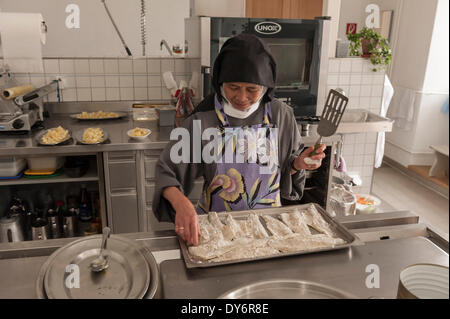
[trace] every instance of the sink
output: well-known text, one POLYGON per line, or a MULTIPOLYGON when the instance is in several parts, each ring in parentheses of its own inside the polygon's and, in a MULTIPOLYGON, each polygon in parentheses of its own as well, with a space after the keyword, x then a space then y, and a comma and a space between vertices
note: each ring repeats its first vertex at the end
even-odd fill
POLYGON ((361 109, 347 109, 344 113, 336 133, 352 133, 375 132, 388 132, 392 131, 392 127, 394 121, 388 118, 380 116, 367 110, 361 109))

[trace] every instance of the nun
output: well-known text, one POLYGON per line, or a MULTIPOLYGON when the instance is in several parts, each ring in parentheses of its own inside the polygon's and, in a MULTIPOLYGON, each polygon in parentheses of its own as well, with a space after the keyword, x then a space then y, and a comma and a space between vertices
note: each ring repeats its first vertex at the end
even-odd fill
POLYGON ((153 212, 158 220, 173 222, 178 235, 190 245, 198 245, 200 233, 197 215, 213 211, 220 212, 225 211, 248 210, 282 206, 282 200, 297 201, 302 198, 305 181, 305 170, 314 170, 320 167, 324 155, 325 145, 321 144, 315 151, 313 147, 304 149, 292 108, 274 97, 276 74, 276 63, 267 46, 260 38, 249 34, 242 34, 227 40, 223 45, 214 63, 212 81, 215 92, 205 98, 183 122, 180 129, 190 133, 188 140, 171 140, 162 153, 156 167, 156 186, 153 202, 153 212), (195 179, 203 176, 204 182, 201 199, 194 205, 187 197, 193 188, 195 179), (203 140, 204 136, 211 136, 211 140, 203 140), (180 148, 183 161, 179 160, 180 148))

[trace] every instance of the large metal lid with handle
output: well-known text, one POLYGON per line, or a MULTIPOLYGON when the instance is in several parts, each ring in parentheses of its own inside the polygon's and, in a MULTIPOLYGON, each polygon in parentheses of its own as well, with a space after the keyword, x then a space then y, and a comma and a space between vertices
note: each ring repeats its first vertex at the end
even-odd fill
POLYGON ((111 235, 106 244, 101 235, 93 235, 75 241, 55 251, 42 266, 37 280, 36 289, 39 298, 60 299, 130 299, 153 298, 157 290, 159 278, 157 264, 151 252, 134 241, 117 235, 111 235), (107 264, 101 270, 92 266, 100 259, 105 259, 107 264))

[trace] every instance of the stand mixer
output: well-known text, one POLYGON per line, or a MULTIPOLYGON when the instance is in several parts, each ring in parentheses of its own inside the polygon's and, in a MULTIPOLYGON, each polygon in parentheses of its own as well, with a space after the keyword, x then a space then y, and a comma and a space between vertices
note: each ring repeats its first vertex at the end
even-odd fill
MULTIPOLYGON (((59 90, 58 80, 53 80, 52 82, 39 88, 25 94, 18 96, 11 100, 0 98, 0 132, 25 131, 30 131, 33 125, 38 122, 44 120, 43 111, 44 113, 43 102, 43 97, 55 91, 59 90)), ((15 86, 16 83, 7 69, 0 68, 0 88, 4 87, 15 86)))

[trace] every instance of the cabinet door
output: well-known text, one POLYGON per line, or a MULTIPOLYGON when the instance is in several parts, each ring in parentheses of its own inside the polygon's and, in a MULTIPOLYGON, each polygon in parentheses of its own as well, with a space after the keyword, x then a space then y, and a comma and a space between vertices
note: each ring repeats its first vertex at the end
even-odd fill
POLYGON ((220 17, 245 17, 245 0, 225 0, 227 1, 219 0, 194 0, 194 15, 197 16, 220 17))
POLYGON ((136 166, 134 162, 130 163, 124 162, 122 163, 109 163, 109 168, 110 184, 111 190, 117 189, 130 188, 136 188, 136 166))
POLYGON ((284 0, 246 0, 246 17, 253 18, 283 18, 283 4, 284 0))
POLYGON ((144 162, 145 168, 145 178, 147 179, 154 180, 156 172, 156 165, 158 161, 158 158, 148 158, 150 159, 145 159, 145 164, 144 162))
POLYGON ((139 222, 138 213, 137 198, 136 194, 130 194, 117 194, 111 195, 111 199, 112 221, 114 233, 126 233, 135 232, 139 231, 139 222))
POLYGON ((297 19, 313 19, 318 16, 322 16, 322 12, 323 0, 246 0, 246 17, 253 18, 274 18, 297 19))

